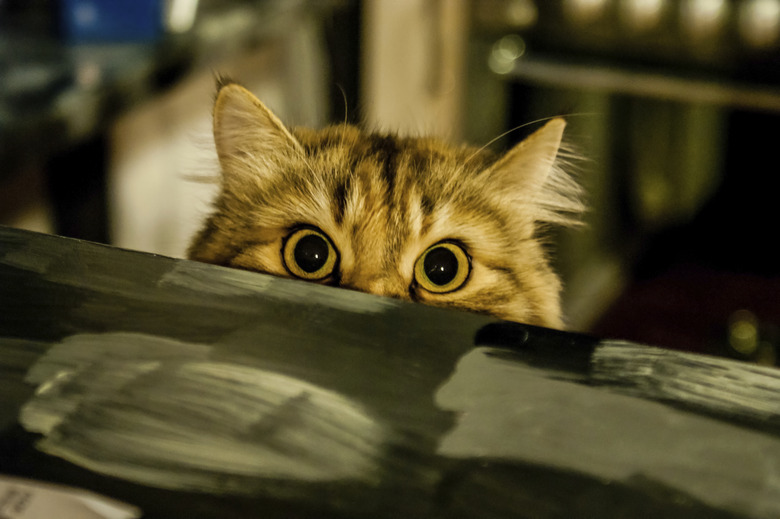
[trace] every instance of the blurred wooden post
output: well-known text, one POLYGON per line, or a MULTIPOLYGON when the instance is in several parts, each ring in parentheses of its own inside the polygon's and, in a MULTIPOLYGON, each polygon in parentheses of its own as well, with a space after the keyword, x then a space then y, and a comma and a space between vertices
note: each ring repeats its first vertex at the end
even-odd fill
POLYGON ((363 84, 365 121, 369 128, 393 131, 409 135, 431 134, 454 140, 462 139, 462 103, 464 87, 465 53, 467 38, 467 3, 462 0, 367 0, 365 4, 364 22, 363 84))

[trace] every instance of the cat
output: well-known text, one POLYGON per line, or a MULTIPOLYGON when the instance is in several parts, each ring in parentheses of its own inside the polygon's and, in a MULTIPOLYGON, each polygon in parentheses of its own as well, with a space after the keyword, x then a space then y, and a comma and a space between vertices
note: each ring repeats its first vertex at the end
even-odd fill
POLYGON ((568 161, 561 148, 564 120, 556 117, 501 157, 481 148, 451 145, 434 138, 416 138, 365 132, 345 123, 316 130, 305 128, 289 129, 247 89, 229 80, 218 80, 213 116, 213 132, 221 173, 221 190, 214 203, 214 209, 188 248, 188 257, 193 260, 310 281, 444 307, 457 308, 525 323, 560 329, 563 325, 560 302, 561 282, 551 268, 542 237, 548 224, 577 225, 583 207, 579 185, 560 167, 568 161))

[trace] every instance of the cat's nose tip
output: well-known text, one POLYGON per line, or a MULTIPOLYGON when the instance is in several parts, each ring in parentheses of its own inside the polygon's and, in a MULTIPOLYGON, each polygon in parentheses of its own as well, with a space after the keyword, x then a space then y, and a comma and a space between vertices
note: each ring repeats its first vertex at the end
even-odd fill
POLYGON ((391 284, 380 280, 366 283, 353 283, 339 285, 343 288, 388 297, 405 300, 412 300, 409 291, 405 287, 395 284, 391 284))

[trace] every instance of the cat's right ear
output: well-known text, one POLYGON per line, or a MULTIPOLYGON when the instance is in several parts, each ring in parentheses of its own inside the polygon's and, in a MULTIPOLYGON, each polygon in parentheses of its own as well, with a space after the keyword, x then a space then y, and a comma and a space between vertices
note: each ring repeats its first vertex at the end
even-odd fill
POLYGON ((488 175, 498 190, 506 195, 512 207, 516 207, 521 215, 532 215, 536 221, 564 225, 580 225, 580 216, 584 211, 581 186, 560 166, 572 157, 572 153, 561 152, 563 132, 566 124, 562 118, 555 118, 511 149, 490 168, 488 175))
POLYGON ((300 145, 279 119, 248 90, 237 83, 220 83, 214 106, 213 121, 213 129, 216 148, 223 170, 228 169, 233 161, 245 162, 248 157, 262 157, 268 160, 271 156, 300 149, 300 145))

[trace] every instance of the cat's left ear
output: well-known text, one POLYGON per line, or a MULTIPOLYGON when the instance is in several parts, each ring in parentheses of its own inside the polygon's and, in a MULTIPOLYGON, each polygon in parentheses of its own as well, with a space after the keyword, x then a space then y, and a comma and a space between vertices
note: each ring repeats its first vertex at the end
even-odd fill
POLYGON ((249 91, 236 83, 228 83, 220 86, 214 106, 213 123, 214 138, 218 155, 224 168, 232 159, 240 159, 242 155, 271 158, 268 156, 300 148, 300 145, 279 119, 249 91))
POLYGON ((579 224, 579 215, 585 210, 581 200, 581 188, 561 167, 561 145, 566 122, 559 117, 548 122, 541 128, 511 149, 489 169, 487 173, 498 189, 506 194, 509 200, 523 206, 534 206, 533 216, 535 220, 568 225, 579 224))

